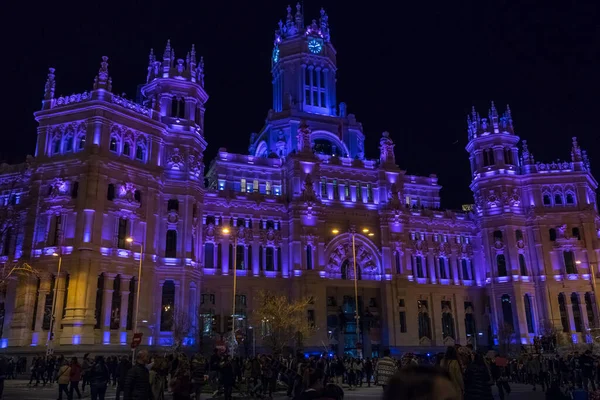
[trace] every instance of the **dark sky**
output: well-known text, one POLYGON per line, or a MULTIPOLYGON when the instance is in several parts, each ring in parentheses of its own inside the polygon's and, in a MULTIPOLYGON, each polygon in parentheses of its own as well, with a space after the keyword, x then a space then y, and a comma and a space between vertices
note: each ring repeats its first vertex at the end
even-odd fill
MULTIPOLYGON (((428 1, 356 2, 370 6, 353 7, 349 1, 305 0, 306 19, 318 18, 319 7, 324 6, 329 14, 332 41, 338 52, 338 101, 344 101, 365 127, 367 156, 375 159, 381 131, 388 130, 396 143, 396 162, 409 173, 424 174, 437 173, 443 187, 442 206, 454 208, 472 200, 469 188, 466 116, 473 104, 486 116, 491 99, 501 108, 510 103, 517 133, 527 140, 538 161, 570 157, 571 136, 577 135, 583 148, 588 149, 596 175, 600 175, 600 150, 597 145, 600 101, 600 5, 598 1, 547 1, 543 2, 487 0, 467 1, 428 1)), ((32 115, 40 106, 47 67, 56 67, 57 96, 90 90, 102 55, 108 55, 114 91, 134 97, 137 85, 145 80, 148 50, 153 47, 160 56, 169 37, 178 57, 183 57, 193 42, 206 64, 206 88, 210 96, 206 113, 207 157, 212 158, 219 147, 246 153, 250 133, 260 129, 271 105, 270 62, 274 30, 279 19, 285 18, 287 1, 170 1, 138 0, 71 2, 57 0, 52 2, 8 2, 2 16, 3 51, 0 68, 4 93, 3 126, 0 135, 0 158, 14 162, 33 152, 37 127, 32 115)))

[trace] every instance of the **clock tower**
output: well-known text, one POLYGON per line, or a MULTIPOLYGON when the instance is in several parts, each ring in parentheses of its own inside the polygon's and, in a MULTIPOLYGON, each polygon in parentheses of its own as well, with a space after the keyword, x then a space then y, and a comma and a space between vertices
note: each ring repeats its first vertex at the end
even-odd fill
POLYGON ((273 110, 277 113, 293 107, 302 112, 332 116, 336 115, 336 93, 335 89, 336 57, 336 52, 330 40, 328 17, 325 11, 321 8, 319 21, 313 19, 310 25, 305 27, 301 4, 297 3, 295 16, 290 6, 287 7, 287 17, 285 22, 279 21, 279 27, 276 31, 272 58, 273 110))

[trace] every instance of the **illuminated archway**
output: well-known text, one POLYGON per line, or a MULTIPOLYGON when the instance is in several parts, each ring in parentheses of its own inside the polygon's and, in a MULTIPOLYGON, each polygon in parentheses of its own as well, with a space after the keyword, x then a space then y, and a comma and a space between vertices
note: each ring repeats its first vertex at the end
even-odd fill
POLYGON ((338 137, 338 136, 328 131, 318 130, 311 133, 311 143, 315 144, 315 141, 326 141, 330 143, 335 146, 339 150, 339 154, 344 157, 348 157, 350 153, 347 147, 338 137))
MULTIPOLYGON (((346 233, 334 238, 327 246, 325 250, 325 257, 327 260, 326 271, 326 277, 334 279, 354 279, 353 255, 352 250, 352 240, 350 234, 346 233)), ((373 242, 363 235, 356 234, 355 241, 358 279, 363 280, 380 280, 382 275, 381 260, 379 249, 375 246, 373 242)))

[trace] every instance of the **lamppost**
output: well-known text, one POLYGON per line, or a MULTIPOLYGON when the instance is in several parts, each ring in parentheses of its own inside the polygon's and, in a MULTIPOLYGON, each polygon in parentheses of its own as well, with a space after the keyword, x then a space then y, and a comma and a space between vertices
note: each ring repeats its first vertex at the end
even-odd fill
MULTIPOLYGON (((357 332, 357 352, 362 352, 362 350, 358 349, 359 345, 362 345, 360 330, 359 312, 358 289, 358 279, 357 266, 356 253, 355 238, 357 233, 356 232, 356 228, 352 227, 348 230, 352 240, 352 245, 354 277, 355 306, 356 332, 357 332)), ((363 228, 362 233, 370 237, 376 235, 367 228, 363 228)), ((339 229, 333 229, 332 232, 335 235, 339 234, 339 229)))
POLYGON ((60 276, 62 261, 62 254, 55 252, 52 254, 54 257, 58 257, 57 275, 55 283, 53 298, 51 310, 50 321, 50 327, 47 340, 47 355, 51 354, 53 349, 53 343, 54 331, 53 331, 55 319, 55 310, 57 299, 59 280, 60 282, 60 276))
MULTIPOLYGON (((237 228, 233 235, 233 285, 232 308, 232 319, 231 342, 231 356, 233 357, 235 353, 234 344, 236 340, 235 336, 236 304, 237 277, 237 265, 236 261, 237 249, 237 238, 238 240, 237 228)), ((228 227, 224 227, 221 232, 225 235, 230 235, 231 231, 228 227)))
MULTIPOLYGON (((132 244, 138 244, 140 247, 140 254, 138 272, 138 279, 136 291, 136 295, 135 316, 133 322, 134 323, 133 330, 134 336, 137 332, 138 316, 139 310, 139 306, 141 283, 142 274, 143 252, 143 244, 140 242, 135 242, 132 237, 126 238, 126 242, 132 244)), ((136 348, 132 348, 132 363, 135 363, 135 354, 136 348)))

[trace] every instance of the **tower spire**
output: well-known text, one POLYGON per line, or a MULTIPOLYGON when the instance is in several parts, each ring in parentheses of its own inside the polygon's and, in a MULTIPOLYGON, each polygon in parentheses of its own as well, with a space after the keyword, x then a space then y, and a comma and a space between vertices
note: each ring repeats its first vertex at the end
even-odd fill
POLYGON ((55 68, 49 68, 49 72, 48 73, 44 91, 44 100, 50 100, 54 98, 55 90, 55 78, 54 71, 55 73, 55 68))
POLYGON ((101 89, 109 91, 113 90, 112 89, 112 80, 109 76, 108 67, 108 56, 102 56, 102 60, 100 68, 97 76, 95 77, 93 89, 96 90, 101 89))
POLYGON ((168 76, 171 66, 171 61, 172 51, 171 47, 170 38, 167 42, 163 55, 163 60, 162 64, 163 76, 168 76))
POLYGON ((301 32, 303 30, 304 26, 303 16, 302 11, 302 6, 299 1, 296 6, 296 8, 295 21, 297 30, 301 32))

